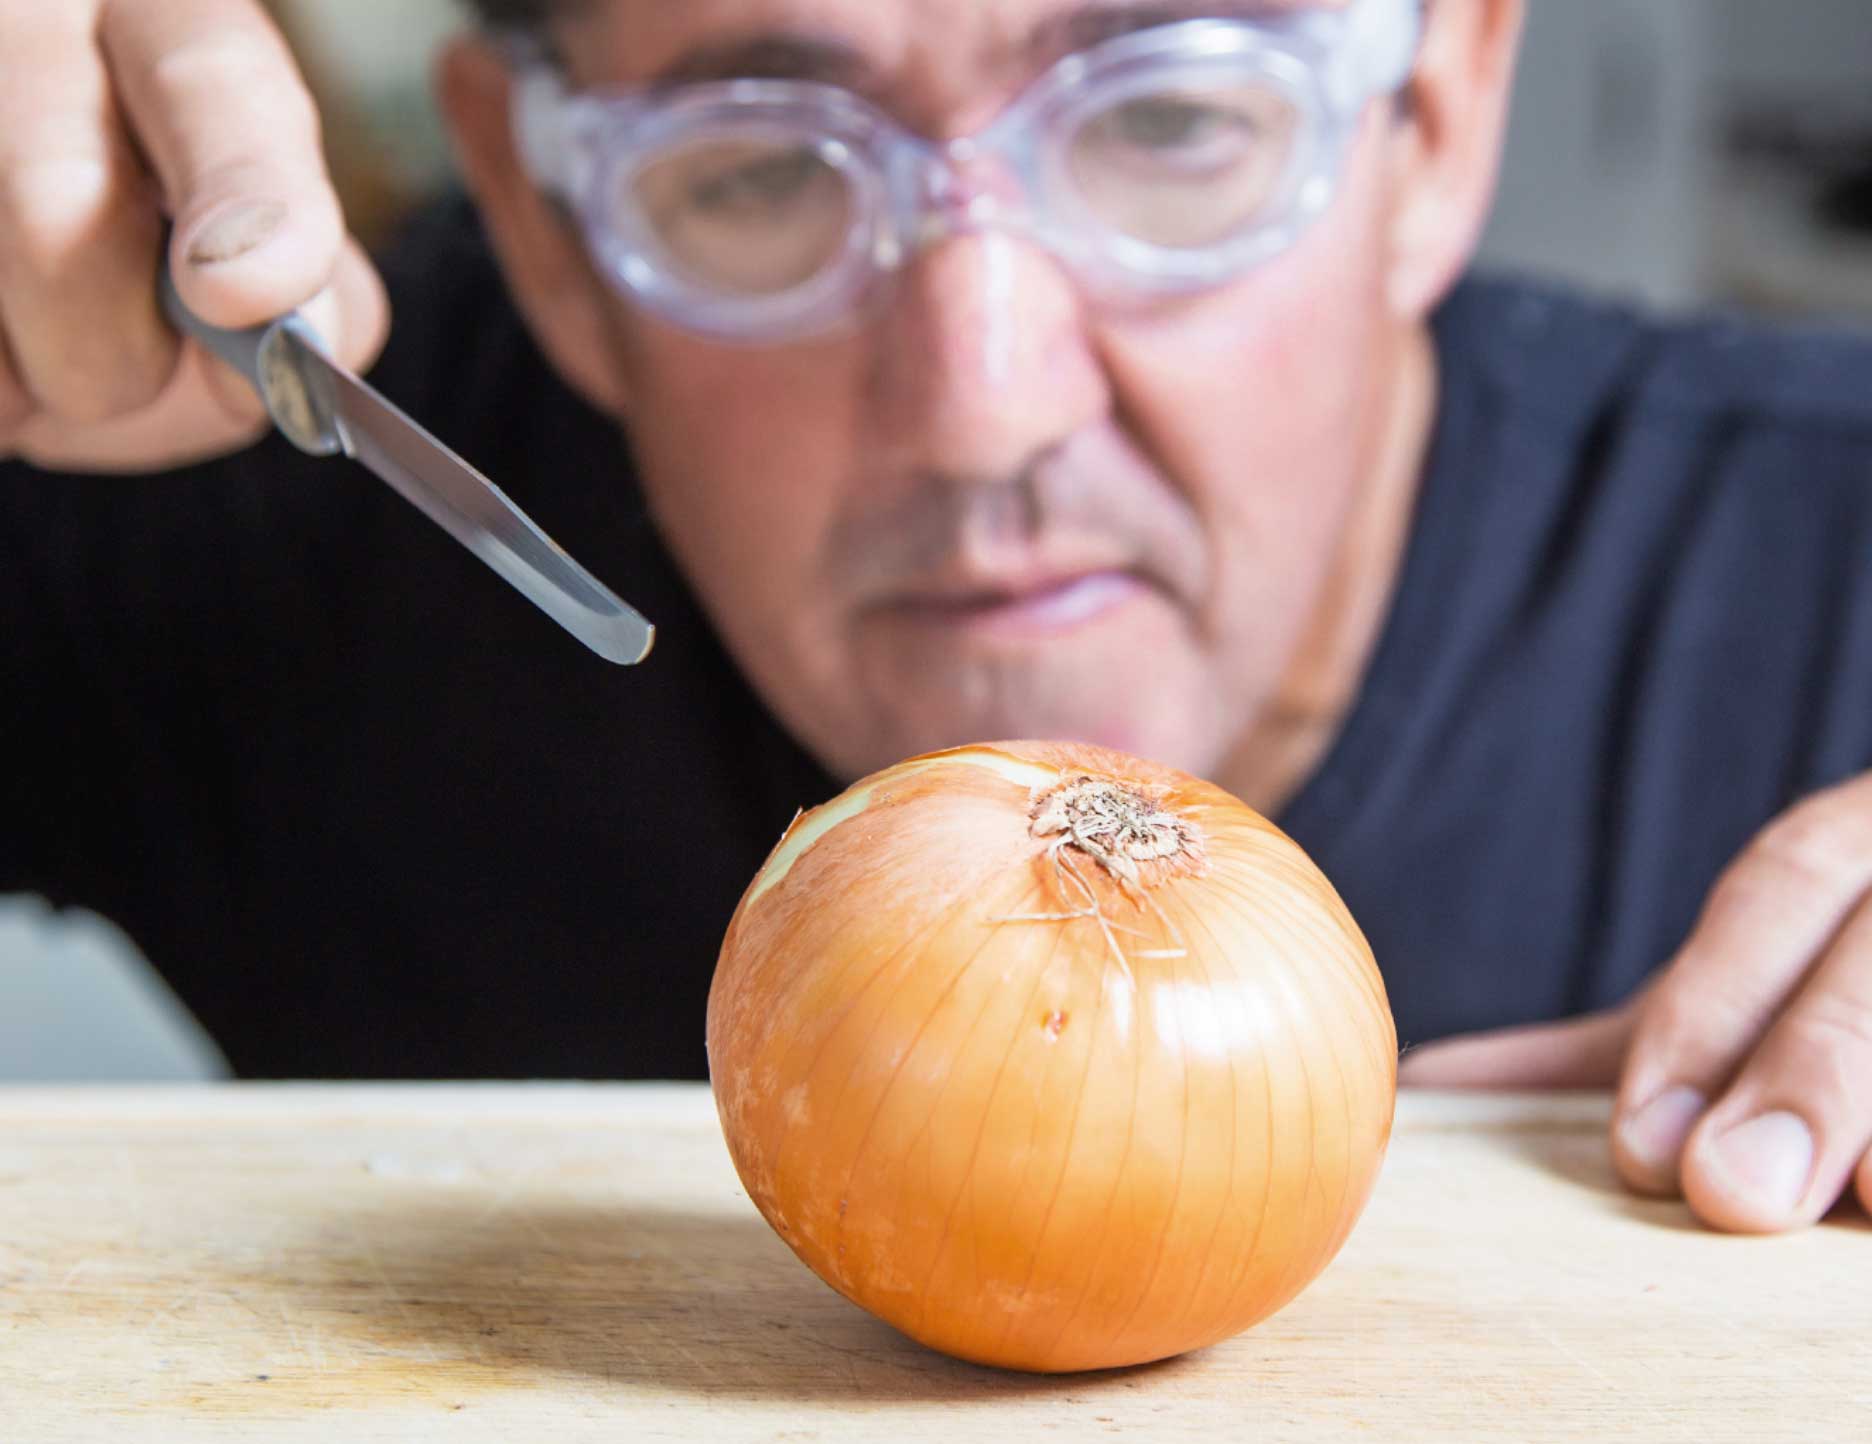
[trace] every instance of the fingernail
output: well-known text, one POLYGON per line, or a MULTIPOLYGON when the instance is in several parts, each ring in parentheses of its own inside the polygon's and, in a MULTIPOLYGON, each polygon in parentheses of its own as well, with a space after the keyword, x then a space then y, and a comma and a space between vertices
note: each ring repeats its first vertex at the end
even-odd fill
POLYGON ((1792 1212, 1806 1191, 1814 1163, 1814 1141, 1808 1126, 1797 1114, 1776 1110, 1759 1116, 1724 1133, 1714 1142, 1714 1159, 1739 1202, 1771 1216, 1792 1212))
POLYGON ((215 214, 197 230, 187 248, 187 260, 191 266, 208 266, 233 260, 255 249, 278 229, 288 213, 285 204, 275 198, 237 202, 215 214))
POLYGON ((1692 1128, 1707 1106, 1707 1101, 1701 1091, 1679 1084, 1661 1092, 1622 1125, 1621 1138, 1630 1155, 1646 1169, 1667 1178, 1675 1178, 1677 1159, 1692 1128))

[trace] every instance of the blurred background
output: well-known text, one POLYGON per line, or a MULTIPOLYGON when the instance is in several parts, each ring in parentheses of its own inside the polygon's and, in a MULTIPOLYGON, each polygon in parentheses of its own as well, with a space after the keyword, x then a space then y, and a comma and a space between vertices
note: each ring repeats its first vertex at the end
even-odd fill
MULTIPOLYGON (((1484 245, 1484 264, 1539 273, 1665 311, 1723 305, 1771 315, 1872 325, 1872 2, 1858 0, 1530 0, 1531 19, 1498 207, 1484 245)), ((0 899, 0 1078, 207 1078, 226 1071, 217 1051, 113 927, 83 912, 55 913, 35 898, 0 899)), ((428 55, 460 19, 452 0, 271 0, 321 100, 332 164, 354 228, 369 241, 385 238, 409 209, 451 182, 448 150, 428 96, 428 55)))
POLYGON ((1489 263, 1543 272, 1665 309, 1731 304, 1758 311, 1872 319, 1872 4, 1849 0, 1530 0, 1530 22, 1498 207, 1484 252, 1489 263))

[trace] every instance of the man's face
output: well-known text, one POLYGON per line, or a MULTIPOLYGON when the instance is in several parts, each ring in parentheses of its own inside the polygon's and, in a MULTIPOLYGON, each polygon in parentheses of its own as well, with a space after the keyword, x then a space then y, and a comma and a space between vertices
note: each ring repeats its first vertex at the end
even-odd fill
MULTIPOLYGON (((678 330, 595 287, 632 444, 658 524, 734 656, 784 723, 835 772, 851 777, 926 749, 1011 736, 1089 739, 1212 776, 1267 703, 1318 604, 1348 518, 1375 463, 1413 331, 1386 300, 1395 122, 1383 102, 1370 106, 1333 208, 1291 250, 1220 289, 1143 309, 1093 304, 1054 259, 1028 242, 995 232, 950 237, 921 252, 858 323, 829 336, 765 348, 723 343, 678 330)), ((842 78, 916 132, 937 139, 978 131, 1052 60, 1079 0, 611 0, 560 26, 578 87, 639 83, 676 67, 801 53, 785 40, 834 41, 860 65, 842 78)), ((1135 19, 1183 18, 1184 7, 1150 5, 1135 19)))

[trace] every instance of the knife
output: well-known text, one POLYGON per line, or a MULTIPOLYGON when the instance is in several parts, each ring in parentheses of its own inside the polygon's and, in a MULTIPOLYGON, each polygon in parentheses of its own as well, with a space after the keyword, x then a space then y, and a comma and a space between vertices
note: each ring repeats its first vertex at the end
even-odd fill
POLYGON ((570 557, 497 486, 367 384, 331 359, 314 329, 296 312, 241 331, 213 327, 192 313, 180 297, 166 264, 160 278, 162 305, 173 324, 252 382, 277 429, 298 448, 314 456, 346 455, 362 464, 424 513, 593 652, 616 664, 633 665, 649 654, 654 638, 653 626, 570 557))

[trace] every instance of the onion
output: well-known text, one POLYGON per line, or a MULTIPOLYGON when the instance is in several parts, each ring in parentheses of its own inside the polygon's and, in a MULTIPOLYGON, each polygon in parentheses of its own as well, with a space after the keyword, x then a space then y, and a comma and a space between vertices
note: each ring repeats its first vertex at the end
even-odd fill
POLYGON ((1361 932, 1323 875, 1281 831, 1215 785, 1116 752, 1063 743, 1002 743, 927 754, 876 774, 794 821, 748 889, 730 923, 711 989, 706 1023, 711 1075, 732 1160, 755 1206, 805 1263, 846 1297, 924 1344, 964 1359, 1025 1370, 1066 1371, 1143 1363, 1220 1341, 1266 1317, 1302 1290, 1339 1250, 1367 1199, 1388 1140, 1395 1098, 1397 1040, 1382 981, 1361 932))

